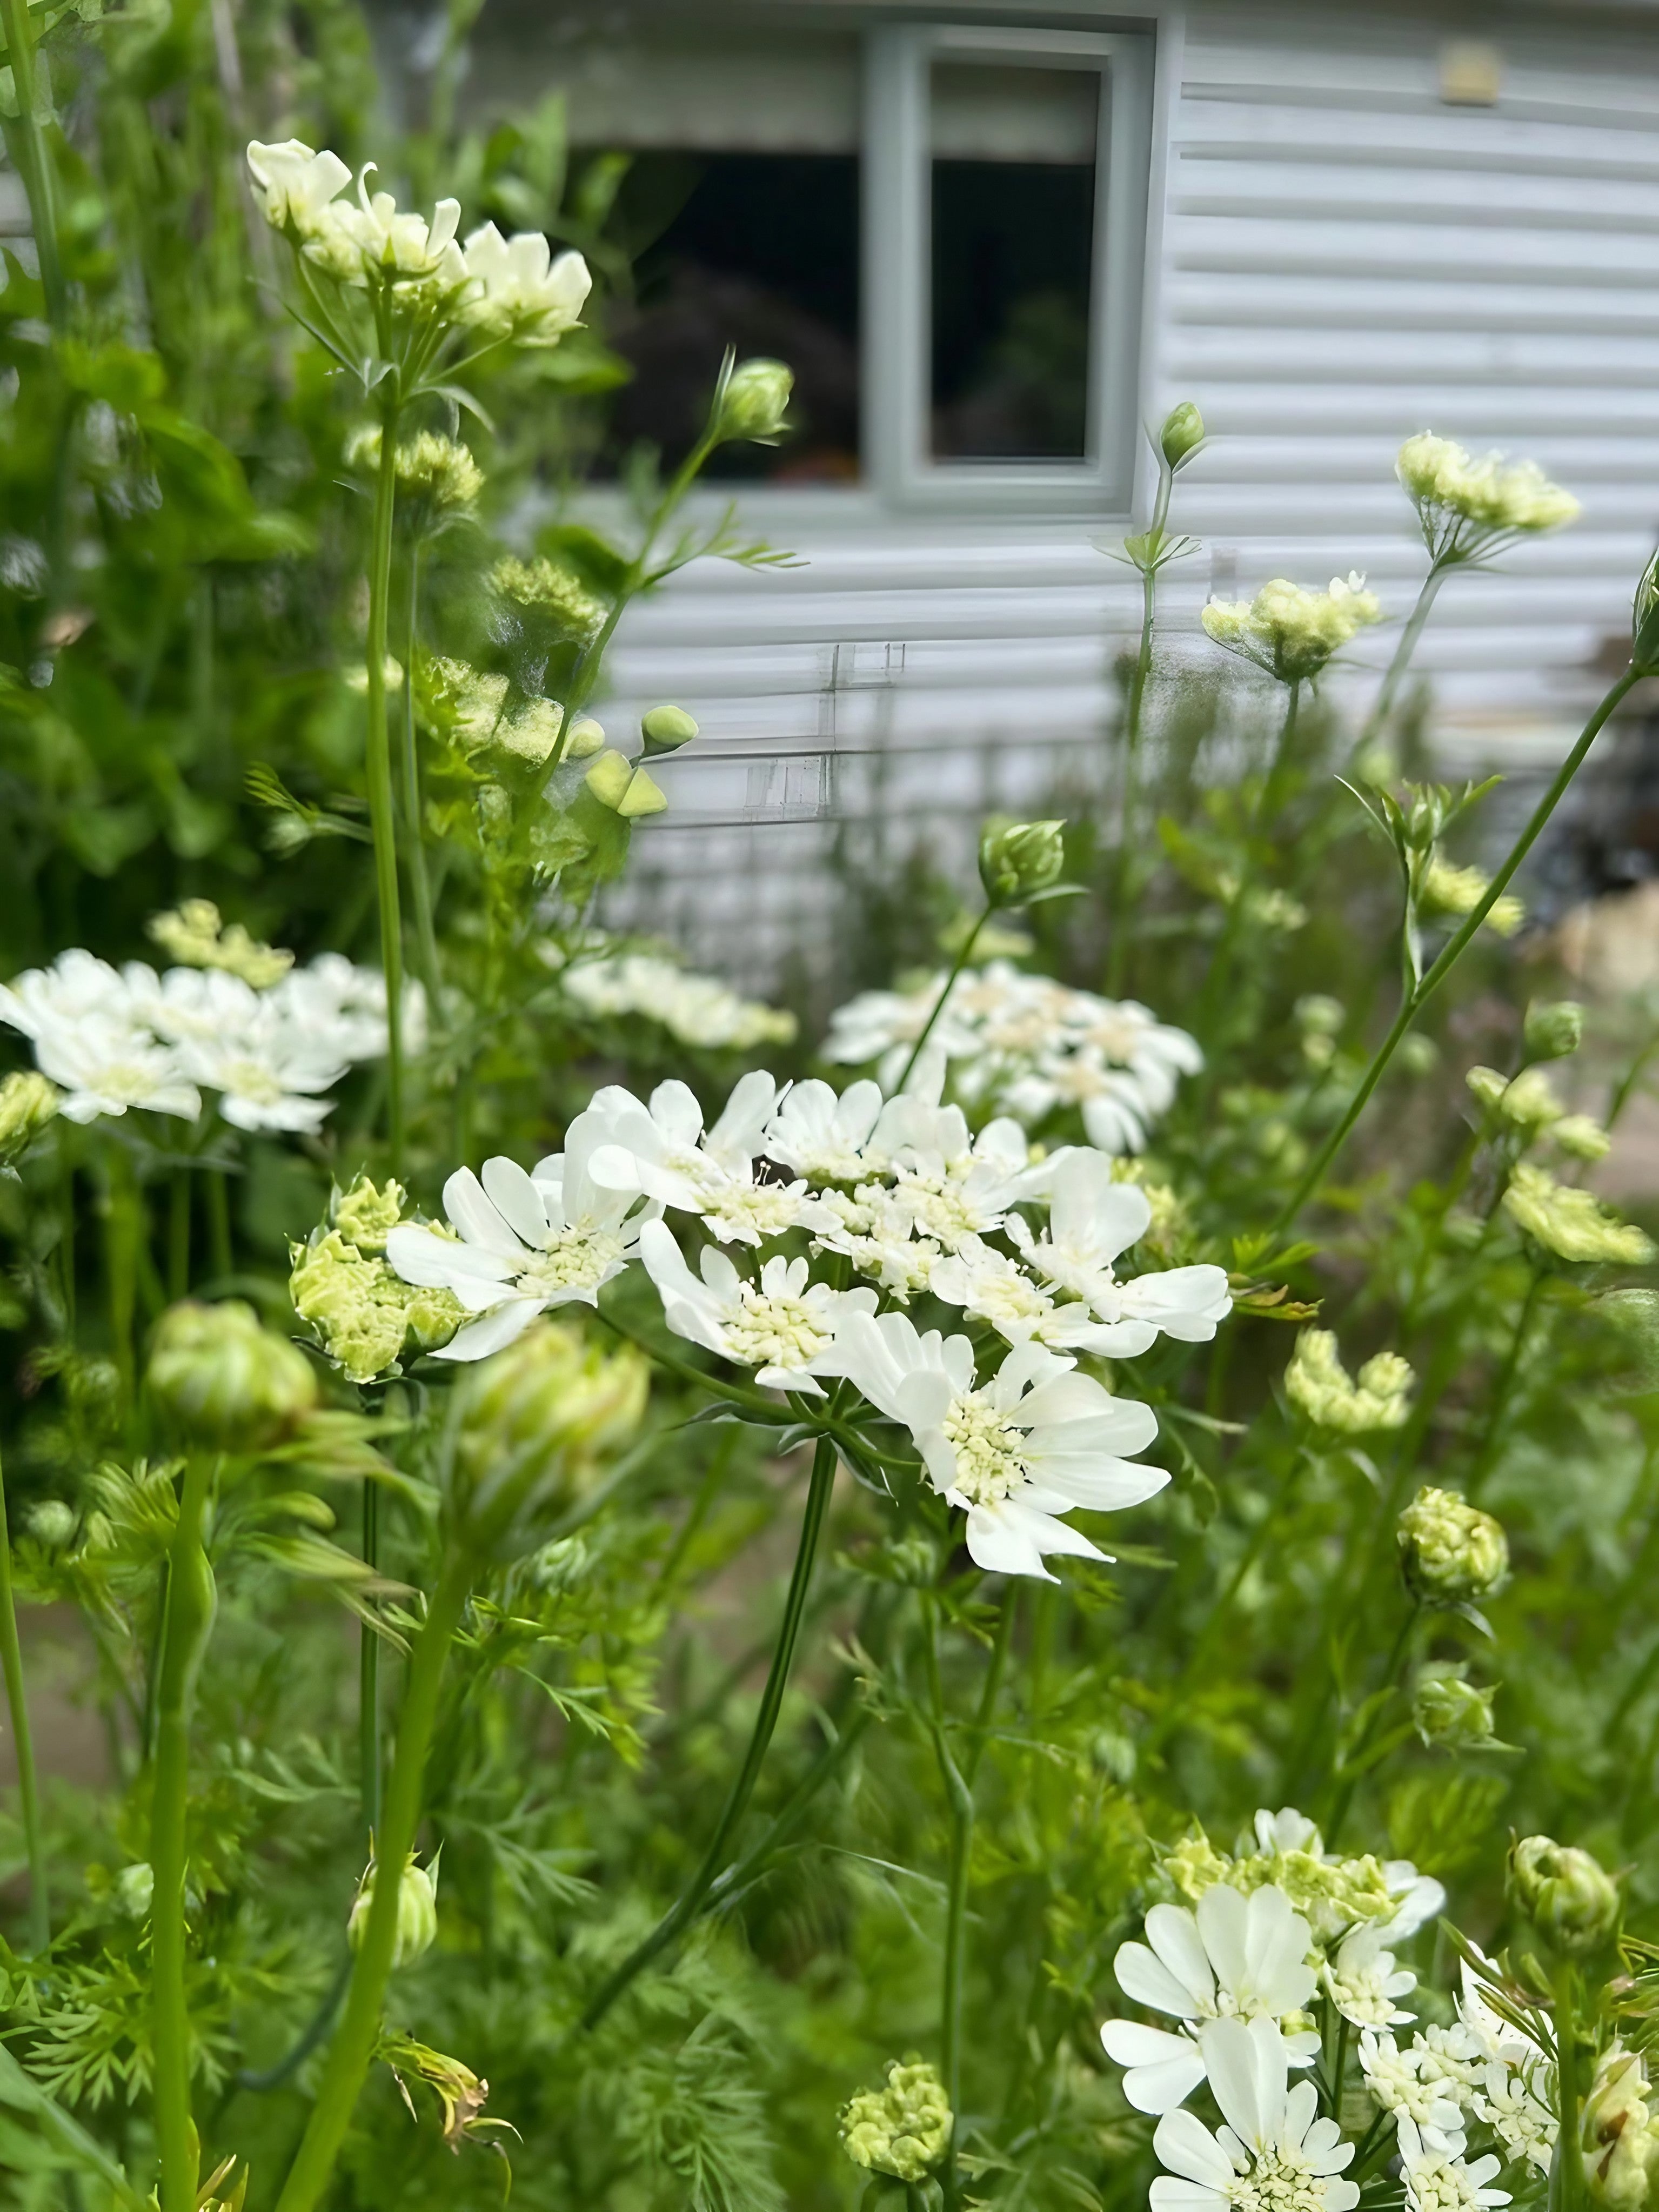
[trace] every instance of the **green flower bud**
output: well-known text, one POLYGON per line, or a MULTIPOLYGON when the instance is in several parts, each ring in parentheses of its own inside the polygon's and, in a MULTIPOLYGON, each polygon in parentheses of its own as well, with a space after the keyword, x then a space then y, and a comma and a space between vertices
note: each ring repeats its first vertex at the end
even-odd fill
POLYGON ((147 1376, 151 1395, 192 1444, 203 1449, 245 1453, 260 1450, 284 1437, 316 1404, 317 1383, 311 1364, 295 1345, 264 1328, 249 1305, 234 1300, 210 1305, 192 1301, 175 1304, 161 1317, 153 1340, 147 1376))
POLYGON ((45 1077, 33 1071, 14 1073, 0 1082, 0 1164, 10 1164, 27 1150, 36 1136, 57 1116, 61 1097, 56 1087, 45 1077))
POLYGON ((27 1522, 28 1533, 47 1549, 58 1550, 68 1546, 75 1534, 76 1521, 75 1511, 65 1501, 53 1498, 44 1500, 33 1506, 28 1514, 27 1522))
POLYGON ((1583 1007, 1575 1001, 1534 1001, 1528 1003, 1524 1018, 1523 1039, 1527 1056, 1533 1060, 1547 1060, 1565 1057, 1577 1051, 1583 1039, 1583 1007))
MULTIPOLYGON (((430 1948, 437 1935, 438 1856, 426 1869, 416 1865, 413 1851, 407 1856, 399 1886, 392 1963, 395 1969, 417 1960, 430 1948)), ((378 1869, 372 1860, 349 1911, 347 1938, 353 1951, 360 1948, 365 1935, 378 1869)))
POLYGON ((1466 1680, 1461 1664, 1447 1663, 1421 1668, 1413 1686, 1413 1721, 1424 1744, 1453 1752, 1499 1747, 1494 1729, 1495 1688, 1483 1689, 1466 1680))
POLYGON ((1500 1523, 1455 1494, 1425 1485, 1400 1516, 1396 1531, 1407 1589, 1424 1603, 1455 1605, 1483 1598, 1496 1589, 1509 1571, 1508 1543, 1500 1523))
POLYGON ((1638 580, 1632 608, 1632 659, 1638 667, 1648 671, 1659 660, 1659 554, 1656 554, 1638 580))
POLYGON ((936 2069, 924 2062, 890 2063, 884 2087, 854 2095, 838 2118, 842 2142, 849 2159, 865 2169, 886 2173, 910 2185, 921 2182, 945 2153, 951 2141, 953 2117, 936 2069))
POLYGON ((609 1455, 631 1435, 643 1412, 649 1382, 647 1364, 630 1349, 607 1355, 585 1346, 573 1329, 538 1322, 507 1348, 468 1370, 454 1393, 441 1478, 447 1513, 453 1539, 476 1555, 506 1559, 534 1547, 544 1523, 568 1510, 593 1486, 609 1455))
POLYGON ((626 820, 664 811, 668 802, 659 787, 643 768, 636 768, 622 752, 611 749, 601 753, 584 778, 586 788, 600 804, 626 820))
POLYGON ((1551 1142, 1571 1158, 1590 1162, 1604 1158, 1611 1148, 1612 1140, 1608 1132, 1590 1115, 1569 1113, 1553 1124, 1550 1130, 1551 1142))
POLYGON ((1205 426, 1198 407, 1189 401, 1177 404, 1166 416, 1159 434, 1159 447, 1164 460, 1172 472, 1178 471, 1200 447, 1206 438, 1205 426))
POLYGON ((721 441, 744 440, 775 444, 786 427, 785 415, 793 388, 793 372, 781 362, 757 356, 735 367, 717 401, 715 434, 721 441))
POLYGON ((578 719, 571 726, 565 744, 563 757, 566 760, 575 761, 592 757, 604 749, 605 740, 603 726, 594 718, 586 716, 578 719))
POLYGON ((1412 1032, 1403 1038, 1396 1050, 1395 1062, 1401 1073, 1413 1077, 1421 1078, 1433 1072, 1439 1060, 1439 1048, 1432 1038, 1419 1032, 1412 1032))
POLYGON ((152 1867, 147 1862, 137 1862, 125 1867, 113 1882, 112 1893, 118 1910, 126 1917, 136 1921, 143 1921, 150 1912, 154 1893, 154 1875, 152 1867))
POLYGON ((1561 1845, 1545 1836, 1532 1836, 1512 1844, 1507 1868, 1509 1894, 1548 1944, 1571 1954, 1590 1951, 1609 1942, 1619 1929, 1622 1904, 1615 1884, 1589 1851, 1561 1845))
POLYGON ((1635 2212, 1647 2202, 1653 2180, 1659 2172, 1659 2114, 1653 2110, 1653 2090, 1645 2074, 1643 2057, 1614 2041, 1602 2054, 1580 2117, 1580 2149, 1591 2198, 1620 2212, 1635 2212))
POLYGON ((1063 865, 1063 820, 1031 823, 988 823, 982 834, 979 849, 979 872, 988 901, 999 907, 1021 904, 1058 882, 1063 865))
POLYGON ((648 711, 641 719, 641 730, 647 757, 672 752, 698 736, 698 724, 682 708, 671 705, 661 705, 648 711))
POLYGON ((1297 1000, 1293 1011, 1296 1021, 1304 1034, 1334 1038, 1340 1035, 1346 1024, 1346 1012, 1339 1000, 1322 994, 1309 994, 1297 1000))
POLYGON ((406 1193, 394 1179, 380 1189, 368 1176, 360 1175, 346 1192, 337 1194, 332 1209, 333 1224, 345 1241, 363 1254, 382 1254, 389 1231, 399 1224, 406 1193))

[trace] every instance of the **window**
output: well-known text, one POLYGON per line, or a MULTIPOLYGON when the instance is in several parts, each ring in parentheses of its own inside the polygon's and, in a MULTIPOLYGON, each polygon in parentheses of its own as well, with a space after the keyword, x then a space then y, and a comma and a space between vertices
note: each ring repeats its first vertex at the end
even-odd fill
POLYGON ((1150 65, 1146 38, 907 26, 871 34, 866 94, 866 452, 880 484, 907 504, 1127 507, 1134 456, 1139 313, 1149 139, 1150 65))

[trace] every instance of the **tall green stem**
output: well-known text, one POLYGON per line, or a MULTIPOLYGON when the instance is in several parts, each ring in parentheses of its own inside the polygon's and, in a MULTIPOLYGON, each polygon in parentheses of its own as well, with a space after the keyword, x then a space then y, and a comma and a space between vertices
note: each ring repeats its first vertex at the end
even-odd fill
POLYGON ((1133 853, 1144 705, 1152 664, 1154 629, 1158 551, 1167 520, 1174 473, 1160 457, 1159 480, 1153 518, 1146 542, 1146 557, 1142 560, 1143 610, 1139 650, 1132 678, 1124 726, 1124 754, 1116 860, 1114 873, 1108 988, 1115 995, 1123 986, 1128 951, 1128 918, 1133 890, 1133 853))
POLYGON ((413 694, 418 623, 420 548, 418 537, 410 549, 407 606, 404 637, 404 679, 402 690, 402 738, 404 798, 411 891, 422 977, 434 1019, 440 1012, 441 976, 434 922, 434 907, 426 852, 425 827, 413 694))
POLYGON ((37 1779, 11 1575, 10 1548, 3 1478, 0 1475, 0 1662, 15 1747, 20 1805, 30 1882, 29 1940, 33 1952, 44 1952, 50 1940, 50 1907, 37 1779))
POLYGON ((141 1201, 131 1162, 118 1142, 106 1147, 108 1171, 105 1221, 106 1268, 112 1351, 124 1390, 131 1396, 136 1377, 133 1328, 137 1297, 141 1201))
POLYGON ((1573 2212, 1579 2199, 1583 2165, 1579 2142, 1582 2087, 1574 1967, 1565 1964, 1556 1970, 1553 2014, 1557 2061, 1558 2135, 1548 2179, 1547 2212, 1573 2212))
POLYGON ((1439 589, 1448 572, 1448 565, 1436 558, 1427 572, 1412 613, 1403 629, 1370 711, 1362 728, 1358 750, 1371 741, 1385 726, 1439 589))
POLYGON ((1481 1443, 1464 1486, 1465 1497, 1473 1504, 1498 1455, 1504 1440, 1507 1418, 1535 1311, 1547 1277, 1547 1269, 1536 1268, 1533 1273, 1519 1312, 1509 1349, 1496 1383, 1481 1443))
POLYGON ((988 904, 966 937, 945 982, 908 1057, 895 1091, 902 1094, 921 1054, 949 1000, 956 981, 970 958, 979 938, 994 908, 988 904))
POLYGON ((404 1096, 402 1039, 402 950, 396 823, 392 797, 386 680, 392 533, 395 503, 397 408, 392 404, 384 410, 372 529, 368 633, 366 648, 367 708, 365 773, 374 847, 382 966, 386 994, 389 1139, 391 1172, 400 1174, 404 1140, 404 1096))
POLYGON ((204 1545, 205 1508, 216 1462, 197 1452, 186 1461, 175 1530, 169 1549, 162 1650, 158 1680, 149 1860, 153 1874, 152 1942, 155 2124, 160 2156, 161 2212, 194 2212, 200 2154, 191 2115, 191 2033, 185 1985, 186 1948, 185 1905, 189 1739, 198 1673, 210 1632, 216 1604, 215 1583, 204 1545))
MULTIPOLYGON (((359 1738, 361 1802, 364 1826, 372 1836, 380 1824, 382 1771, 380 1703, 379 1684, 380 1638, 366 1621, 360 1626, 359 1738)), ((379 1523, 380 1496, 377 1484, 366 1479, 362 1486, 362 1557, 370 1571, 378 1571, 380 1557, 379 1523)))
POLYGON ((55 182, 51 154, 42 126, 33 29, 26 0, 0 0, 0 27, 3 27, 16 100, 22 171, 48 319, 58 327, 64 319, 66 295, 59 252, 55 182))
POLYGON ((1644 672, 1633 665, 1607 690, 1482 896, 1413 989, 1404 996, 1394 1023, 1365 1072, 1345 1113, 1320 1148, 1301 1181, 1273 1224, 1272 1235, 1280 1236, 1319 1186, 1364 1109, 1399 1045, 1421 1009, 1450 973, 1542 831, 1608 718, 1644 672))
POLYGON ((1302 685, 1293 681, 1288 686, 1285 709, 1267 771, 1251 814, 1241 852, 1238 875, 1204 985, 1200 1002, 1200 1028, 1205 1028, 1223 1006, 1254 878, 1255 847, 1276 811, 1276 800, 1297 727, 1302 685))
MULTIPOLYGON (((582 2014, 581 2026, 591 2031, 641 1972, 677 1940, 698 1913, 723 1868, 730 1842, 750 1803, 780 1713, 806 1602, 817 1551, 832 1494, 836 1465, 836 1446, 823 1437, 817 1444, 795 1562, 770 1666, 746 1753, 705 1853, 690 1884, 662 1920, 608 1978, 582 2014)), ((292 2212, 284 2203, 278 2212, 292 2212)))
MULTIPOLYGON (((1380 1698, 1375 1705, 1358 1740, 1334 1778, 1334 1793, 1323 1828, 1328 1843, 1334 1846, 1340 1832, 1358 1781, 1366 1768, 1366 1753, 1371 1749, 1387 1702, 1380 1698)), ((1383 1686, 1390 1690, 1399 1685, 1410 1655, 1411 1644, 1423 1608, 1414 1601, 1396 1636, 1384 1669, 1383 1686)))
POLYGON ((421 1811, 425 1767, 451 1642, 462 1618, 473 1574, 469 1558, 457 1551, 447 1556, 413 1650, 377 1843, 376 1861, 385 1877, 375 1880, 342 2019, 330 2050, 315 2105, 277 2203, 277 2212, 310 2212, 327 2186, 374 2052, 394 1954, 402 1870, 414 1845, 421 1811))

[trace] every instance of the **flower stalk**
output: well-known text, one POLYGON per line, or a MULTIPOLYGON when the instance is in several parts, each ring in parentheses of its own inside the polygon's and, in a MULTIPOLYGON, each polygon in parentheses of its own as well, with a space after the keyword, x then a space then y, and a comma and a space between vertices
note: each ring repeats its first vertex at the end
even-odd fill
POLYGON ((49 322, 60 328, 65 318, 66 292, 60 256, 56 205, 56 189, 51 152, 43 130, 33 28, 27 0, 0 0, 0 28, 3 29, 18 111, 17 129, 22 156, 20 163, 29 206, 31 231, 35 243, 40 276, 49 322))
POLYGON ((29 1940, 33 1953, 44 1953, 50 1941, 50 1905, 37 1777, 11 1572, 10 1543, 3 1479, 0 1475, 0 1661, 15 1749, 20 1808, 30 1884, 29 1940))
POLYGON ((380 452, 375 482, 369 574, 369 608, 366 647, 367 714, 365 772, 373 840, 382 967, 386 991, 387 1078, 390 1169, 394 1176, 401 1172, 404 1111, 402 1042, 402 949, 396 823, 393 805, 386 682, 392 536, 396 495, 396 438, 399 408, 394 398, 382 407, 380 452))

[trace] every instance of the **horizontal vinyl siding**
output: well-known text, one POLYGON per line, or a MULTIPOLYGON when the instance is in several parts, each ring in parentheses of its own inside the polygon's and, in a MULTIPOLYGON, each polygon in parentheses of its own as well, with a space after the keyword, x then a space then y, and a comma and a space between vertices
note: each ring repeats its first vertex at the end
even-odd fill
MULTIPOLYGON (((1536 459, 1584 502, 1575 529, 1516 550, 1497 574, 1459 575, 1443 591, 1419 664, 1433 679, 1448 766, 1506 757, 1522 780, 1559 759, 1659 526, 1659 20, 1618 33, 1565 10, 1495 30, 1506 67, 1496 109, 1443 106, 1437 84, 1444 14, 1227 7, 1195 10, 1187 22, 1170 127, 1146 414, 1194 397, 1216 441, 1180 482, 1174 521, 1205 546, 1165 580, 1165 638, 1175 650, 1202 653, 1197 611, 1210 589, 1244 592, 1281 573, 1310 584, 1359 567, 1396 617, 1409 610, 1424 560, 1391 469, 1399 441, 1419 428, 1536 459)), ((1138 586, 1091 544, 1109 526, 860 520, 808 501, 781 511, 775 534, 806 557, 803 569, 757 575, 707 563, 629 617, 613 664, 619 717, 656 698, 684 698, 706 734, 662 774, 674 807, 637 842, 645 872, 620 915, 685 932, 701 956, 757 974, 832 912, 823 861, 837 822, 874 819, 894 854, 923 829, 961 857, 973 815, 1099 771, 1110 664, 1138 623, 1138 586)), ((1393 645, 1391 631, 1362 639, 1335 687, 1358 705, 1393 645)), ((747 519, 771 529, 766 502, 753 501, 747 519)))

